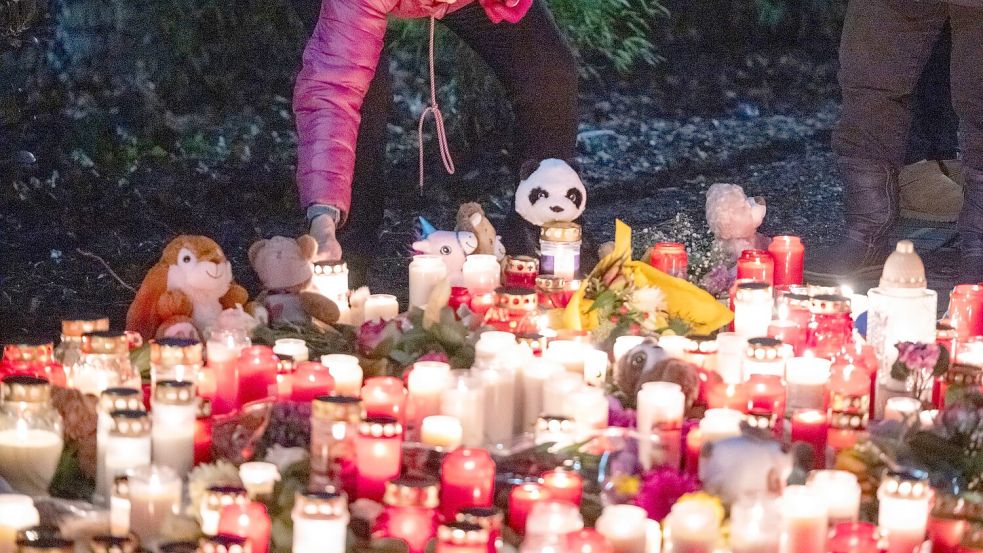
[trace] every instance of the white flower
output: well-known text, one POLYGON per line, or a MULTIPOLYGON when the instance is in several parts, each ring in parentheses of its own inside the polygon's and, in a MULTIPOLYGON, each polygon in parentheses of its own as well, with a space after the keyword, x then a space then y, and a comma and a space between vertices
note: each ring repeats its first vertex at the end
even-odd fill
POLYGON ((200 516, 200 504, 207 489, 213 486, 241 486, 238 468, 228 461, 220 460, 211 464, 201 464, 197 466, 188 474, 188 486, 190 502, 188 509, 188 513, 196 518, 200 516))
POLYGON ((632 294, 630 303, 637 311, 653 315, 666 309, 666 297, 663 291, 657 287, 637 288, 632 294))
POLYGON ((308 452, 305 448, 295 447, 288 448, 274 443, 273 446, 266 451, 265 461, 276 465, 280 473, 284 473, 292 465, 308 458, 308 452))

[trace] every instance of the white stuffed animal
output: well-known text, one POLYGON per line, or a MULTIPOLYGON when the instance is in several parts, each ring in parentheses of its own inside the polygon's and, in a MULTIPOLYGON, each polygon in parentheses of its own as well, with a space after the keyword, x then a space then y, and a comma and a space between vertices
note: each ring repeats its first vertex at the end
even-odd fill
POLYGON ((550 222, 569 222, 578 219, 586 208, 586 188, 576 171, 565 161, 558 159, 545 159, 547 160, 528 162, 522 166, 519 184, 515 196, 515 210, 522 218, 538 227, 550 222))
POLYGON ((756 231, 766 215, 766 206, 763 198, 748 198, 743 190, 739 185, 723 183, 715 183, 707 190, 706 211, 707 222, 715 237, 716 244, 735 259, 746 249, 762 249, 767 247, 767 239, 756 231))
POLYGON ((460 276, 467 256, 475 252, 478 247, 478 238, 474 233, 463 231, 439 231, 424 218, 420 216, 421 230, 421 240, 414 242, 413 249, 422 254, 440 255, 447 269, 448 278, 454 281, 456 276, 460 276))

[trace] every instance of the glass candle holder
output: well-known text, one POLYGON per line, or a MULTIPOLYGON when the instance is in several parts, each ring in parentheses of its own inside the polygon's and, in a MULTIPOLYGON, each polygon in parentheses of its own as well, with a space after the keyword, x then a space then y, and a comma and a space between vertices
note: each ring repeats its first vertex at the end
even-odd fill
POLYGON ((200 399, 198 405, 196 412, 194 435, 194 465, 212 463, 214 457, 212 449, 213 445, 213 424, 211 408, 211 402, 206 399, 200 399))
POLYGON ((421 424, 420 437, 421 443, 435 448, 440 451, 449 451, 455 449, 461 445, 463 437, 463 427, 459 419, 453 416, 441 415, 432 415, 424 418, 421 424))
POLYGON ((815 357, 797 357, 789 360, 786 365, 787 403, 789 409, 816 409, 825 410, 827 405, 827 391, 831 374, 831 362, 826 359, 815 357))
POLYGON ((545 224, 541 229, 540 238, 540 274, 561 277, 569 281, 579 277, 582 233, 580 225, 572 222, 558 222, 545 224))
POLYGON ((117 476, 113 481, 111 494, 109 498, 109 511, 110 533, 115 536, 125 536, 130 534, 130 511, 129 488, 128 476, 117 476))
POLYGON ((347 528, 350 519, 345 495, 332 492, 308 492, 297 494, 291 515, 293 527, 292 553, 344 553, 346 549, 347 528))
POLYGON ((407 544, 409 553, 422 553, 430 541, 436 534, 437 526, 438 484, 437 480, 429 477, 401 477, 387 482, 383 502, 385 507, 381 517, 377 520, 374 535, 402 540, 407 544))
POLYGON ((0 474, 16 492, 33 496, 45 496, 60 460, 63 447, 63 428, 61 416, 50 404, 51 390, 48 381, 42 377, 26 376, 6 376, 0 385, 2 400, 0 404, 0 474))
POLYGON ((550 491, 544 486, 537 482, 528 482, 517 485, 513 488, 509 494, 508 509, 508 525, 516 532, 524 534, 528 517, 535 503, 551 499, 550 491))
POLYGON ((333 301, 343 313, 349 310, 348 300, 349 288, 349 270, 345 261, 337 260, 335 261, 322 261, 314 263, 311 287, 321 295, 333 301))
POLYGON ((239 470, 239 477, 250 499, 265 498, 271 497, 274 491, 276 482, 280 480, 281 476, 278 468, 275 464, 267 462, 248 462, 240 465, 239 470))
POLYGON ((749 282, 738 282, 734 298, 734 332, 747 338, 767 336, 769 324, 772 319, 772 314, 774 303, 771 286, 765 282, 753 281, 749 282))
POLYGON ((771 495, 754 494, 740 497, 731 507, 731 528, 730 543, 732 553, 780 553, 781 547, 782 530, 781 525, 776 523, 781 519, 782 512, 780 499, 771 495))
POLYGON ((593 528, 586 528, 570 535, 567 540, 568 546, 571 553, 614 553, 614 549, 607 539, 593 528))
POLYGON ((502 550, 504 543, 502 536, 502 531, 504 520, 504 516, 502 511, 495 507, 472 507, 463 509, 457 513, 456 521, 480 526, 488 532, 488 545, 487 549, 488 553, 496 553, 502 550))
POLYGON ((737 261, 737 279, 751 279, 773 285, 774 283, 774 272, 775 262, 769 251, 752 249, 743 251, 737 261))
POLYGON ((278 355, 290 357, 294 362, 298 364, 309 360, 309 349, 306 343, 303 339, 291 338, 281 338, 274 341, 273 353, 278 355))
POLYGON ((955 286, 950 294, 949 311, 949 323, 953 328, 959 338, 964 338, 983 335, 983 286, 966 284, 955 286))
POLYGON ((244 505, 250 503, 245 488, 230 486, 211 486, 206 491, 202 499, 199 511, 202 533, 207 536, 216 535, 219 531, 219 522, 223 507, 231 505, 244 505))
POLYGON ((100 315, 83 315, 61 321, 61 334, 59 343, 55 348, 53 353, 55 360, 61 364, 66 373, 67 383, 70 387, 74 387, 73 376, 74 368, 81 356, 81 350, 82 338, 85 334, 109 330, 110 323, 108 317, 100 315))
POLYGON ((878 514, 878 527, 886 543, 885 553, 906 553, 920 547, 925 539, 932 495, 932 490, 927 480, 906 473, 892 472, 883 478, 877 492, 879 505, 878 514))
POLYGON ((798 285, 803 283, 804 247, 799 237, 788 235, 774 237, 768 247, 768 251, 774 262, 774 286, 798 285))
POLYGON ((688 277, 688 257, 684 244, 676 242, 658 242, 653 247, 650 253, 650 264, 655 268, 674 277, 685 279, 688 277))
POLYGON ((841 470, 816 470, 809 473, 806 485, 824 498, 827 508, 829 526, 834 527, 842 523, 856 522, 858 520, 861 497, 861 489, 855 474, 841 470))
POLYGON ((181 480, 170 468, 148 465, 133 469, 128 476, 130 507, 130 530, 139 537, 144 545, 157 543, 162 531, 171 515, 178 513, 181 499, 181 480))
POLYGON ((716 370, 726 384, 738 384, 744 381, 743 370, 743 364, 747 348, 747 337, 731 332, 722 332, 717 334, 717 341, 716 370))
POLYGON ((439 414, 442 394, 450 383, 450 367, 448 363, 433 361, 421 361, 414 364, 407 377, 407 401, 408 423, 411 436, 418 439, 423 419, 430 416, 439 414))
POLYGON ((495 464, 487 450, 476 448, 458 448, 444 457, 441 468, 440 511, 444 520, 453 520, 457 512, 465 508, 491 506, 493 501, 495 470, 495 464))
POLYGON ((239 385, 238 360, 241 352, 251 346, 251 341, 246 331, 241 329, 218 329, 210 331, 206 343, 206 354, 207 366, 215 376, 215 394, 212 398, 213 414, 220 415, 233 412, 239 407, 239 385))
POLYGON ((155 391, 152 415, 153 422, 151 435, 153 452, 153 460, 156 465, 170 468, 182 478, 189 473, 194 464, 194 435, 197 406, 193 383, 185 381, 159 380, 155 391))
POLYGON ((555 340, 550 342, 544 355, 544 358, 562 364, 567 371, 583 375, 585 372, 585 351, 590 347, 578 341, 566 340, 555 340))
POLYGON ((826 553, 827 532, 828 528, 827 508, 821 496, 807 486, 787 486, 782 496, 782 508, 785 537, 787 550, 799 553, 826 553))
POLYGON ((853 343, 853 324, 850 299, 844 296, 830 295, 819 295, 812 298, 810 305, 810 320, 807 333, 807 347, 815 356, 828 359, 832 359, 853 343))
POLYGON ((743 364, 743 372, 745 381, 753 375, 776 376, 784 378, 786 374, 786 356, 787 350, 784 343, 774 338, 756 337, 748 340, 746 352, 743 364))
POLYGON ((110 486, 116 477, 126 475, 130 470, 140 467, 150 465, 152 460, 151 420, 149 414, 141 410, 119 410, 111 413, 112 426, 106 440, 104 463, 104 472, 106 479, 106 489, 102 490, 103 497, 108 497, 111 491, 110 486))
POLYGON ((570 291, 571 283, 565 278, 558 276, 540 274, 536 280, 536 288, 538 296, 538 303, 545 309, 562 309, 566 307, 572 297, 572 292, 570 291))
POLYGON ((478 369, 490 367, 498 358, 511 351, 517 346, 517 338, 514 333, 506 331, 496 330, 489 330, 481 333, 475 346, 475 359, 473 367, 478 369))
POLYGON ((781 420, 785 415, 785 408, 786 390, 781 378, 774 375, 764 375, 756 374, 750 376, 746 383, 746 388, 748 400, 748 411, 753 412, 770 414, 781 420))
POLYGON ((800 409, 793 411, 791 418, 791 441, 808 443, 812 448, 815 456, 812 468, 817 469, 825 468, 827 438, 829 426, 826 410, 810 409, 800 409))
POLYGON ((293 402, 312 402, 316 397, 333 393, 335 383, 327 367, 319 363, 307 361, 299 364, 291 375, 290 397, 293 402))
POLYGON ((858 433, 866 429, 869 417, 870 403, 871 375, 862 367, 850 362, 837 362, 831 367, 830 388, 830 424, 829 445, 836 450, 848 449, 855 443, 858 433))
POLYGON ((254 553, 268 553, 272 529, 272 525, 270 517, 264 504, 259 502, 249 502, 245 503, 235 503, 224 506, 221 510, 219 519, 218 534, 242 537, 247 539, 254 553))
POLYGON ((440 413, 455 418, 460 423, 462 432, 461 443, 467 447, 480 447, 484 442, 484 390, 482 380, 470 370, 464 369, 451 371, 449 380, 450 384, 441 394, 440 413))
MULTIPOLYGON (((685 406, 685 396, 680 385, 668 382, 648 382, 643 384, 637 395, 637 428, 641 434, 657 434, 665 447, 666 465, 679 467, 681 460, 681 432, 685 406)), ((651 468, 653 451, 648 451, 647 442, 642 441, 639 453, 642 464, 647 468, 651 468)))
POLYGON ((538 551, 568 551, 570 537, 584 528, 584 522, 577 507, 565 502, 548 500, 537 502, 533 505, 526 522, 526 533, 525 542, 538 543, 543 547, 538 551))
POLYGON ((383 498, 386 482, 398 476, 400 469, 402 438, 403 429, 399 421, 391 417, 367 417, 360 423, 358 436, 356 440, 356 465, 357 469, 356 488, 358 497, 379 501, 383 498))
POLYGON ((970 497, 962 497, 945 494, 938 494, 934 499, 932 510, 928 521, 927 530, 928 537, 932 544, 934 553, 961 553, 960 544, 974 531, 974 524, 970 521, 979 520, 983 510, 983 503, 978 499, 970 497))
POLYGON ((366 298, 364 306, 365 314, 365 321, 382 321, 386 322, 396 318, 399 313, 399 305, 398 300, 395 296, 387 294, 371 294, 366 298))
POLYGON ((583 493, 583 478, 578 472, 561 467, 545 472, 541 476, 542 484, 553 500, 562 501, 566 501, 575 505, 580 505, 583 493))
POLYGON ((409 266, 409 299, 410 307, 424 307, 429 299, 435 286, 448 277, 447 268, 443 261, 442 256, 436 255, 415 255, 409 266))
POLYGON ((365 380, 361 393, 363 409, 366 417, 392 417, 401 422, 405 420, 406 412, 406 391, 402 380, 394 377, 373 377, 365 380))
POLYGON ((455 522, 441 525, 438 529, 437 536, 436 553, 483 553, 487 550, 489 538, 488 532, 479 525, 461 522, 455 522))
POLYGON ((486 254, 471 254, 466 257, 462 270, 463 284, 474 298, 494 291, 501 285, 501 276, 502 268, 495 256, 486 254))
POLYGON ((203 347, 200 341, 190 339, 178 338, 162 338, 150 341, 150 352, 151 384, 152 390, 156 387, 156 383, 161 380, 171 380, 197 382, 198 374, 203 364, 203 347))
POLYGON ((740 424, 744 418, 744 414, 739 411, 731 409, 708 409, 705 413, 699 424, 700 433, 703 444, 710 443, 730 437, 741 435, 740 424))
POLYGON ((111 481, 107 481, 105 469, 105 456, 107 441, 113 425, 112 412, 120 410, 129 410, 140 411, 144 409, 142 394, 140 390, 129 388, 108 388, 101 393, 97 407, 96 442, 97 451, 96 460, 96 502, 101 503, 109 500, 106 492, 110 489, 111 481))
POLYGON ((687 501, 674 504, 664 522, 663 543, 663 550, 669 553, 713 553, 720 538, 720 522, 714 506, 702 501, 687 501))
POLYGON ((508 257, 505 264, 503 284, 507 287, 517 287, 535 289, 536 285, 536 279, 539 274, 539 261, 533 257, 525 256, 516 256, 514 257, 508 257))
POLYGON ((124 333, 118 332, 102 331, 82 336, 80 358, 73 368, 73 387, 84 393, 98 396, 103 390, 113 387, 124 387, 139 390, 141 386, 140 374, 131 367, 129 353, 129 339, 124 333))
POLYGON ((514 434, 514 427, 516 388, 516 373, 511 365, 506 362, 497 362, 492 366, 477 370, 476 373, 482 382, 484 394, 484 440, 486 444, 492 446, 506 444, 511 441, 514 434))
POLYGON ((575 414, 574 419, 577 426, 577 431, 579 439, 585 439, 608 427, 609 403, 603 389, 590 386, 585 386, 575 392, 567 399, 571 412, 575 414))
POLYGON ((67 380, 63 366, 55 360, 53 342, 43 341, 25 341, 15 344, 9 344, 4 347, 2 361, 0 361, 0 377, 11 376, 31 376, 45 379, 52 385, 62 387, 66 386, 67 380))
POLYGON ((647 553, 647 536, 648 516, 645 510, 635 505, 609 505, 604 508, 595 525, 596 530, 604 537, 612 547, 615 553, 647 553))
POLYGON ((334 380, 334 392, 339 395, 356 397, 360 395, 363 382, 363 371, 360 365, 358 358, 352 355, 338 354, 329 354, 321 357, 321 364, 327 367, 329 373, 334 380))
POLYGON ((310 459, 312 478, 322 484, 330 483, 354 494, 356 469, 355 454, 355 444, 361 419, 361 402, 358 397, 346 396, 319 396, 312 401, 311 422, 310 459))
POLYGON ((510 287, 500 287, 495 292, 495 306, 486 312, 484 318, 484 324, 499 331, 521 334, 536 333, 539 329, 539 319, 538 298, 536 292, 532 288, 510 287))

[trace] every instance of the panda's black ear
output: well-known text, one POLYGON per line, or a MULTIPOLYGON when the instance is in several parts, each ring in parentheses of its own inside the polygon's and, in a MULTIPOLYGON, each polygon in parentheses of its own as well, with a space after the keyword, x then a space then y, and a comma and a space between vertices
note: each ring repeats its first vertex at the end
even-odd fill
POLYGON ((520 181, 525 181, 539 168, 540 162, 539 160, 526 160, 522 165, 520 169, 519 174, 520 181))
POLYGON ((572 158, 564 160, 573 170, 579 174, 581 170, 580 164, 574 159, 572 158))

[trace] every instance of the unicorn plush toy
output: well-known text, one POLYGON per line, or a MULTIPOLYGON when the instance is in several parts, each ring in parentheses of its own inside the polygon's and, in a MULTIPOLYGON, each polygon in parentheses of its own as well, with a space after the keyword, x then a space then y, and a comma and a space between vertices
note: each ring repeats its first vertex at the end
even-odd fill
POLYGON ((463 265, 467 256, 475 252, 478 247, 478 238, 474 233, 465 231, 444 231, 438 230, 428 221, 424 217, 419 217, 421 228, 421 239, 413 243, 413 249, 419 253, 424 254, 441 255, 447 270, 448 276, 452 282, 461 277, 463 265))

